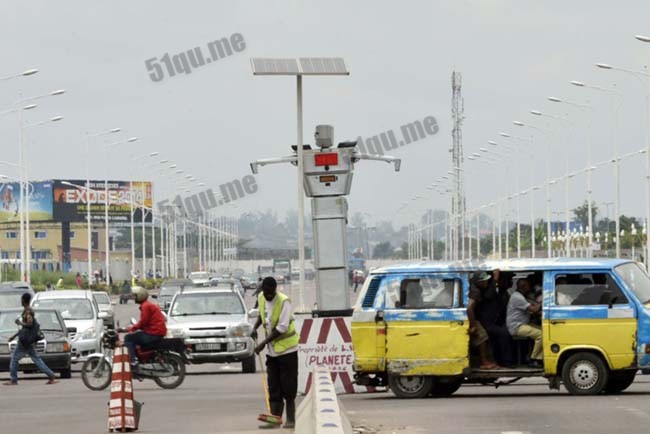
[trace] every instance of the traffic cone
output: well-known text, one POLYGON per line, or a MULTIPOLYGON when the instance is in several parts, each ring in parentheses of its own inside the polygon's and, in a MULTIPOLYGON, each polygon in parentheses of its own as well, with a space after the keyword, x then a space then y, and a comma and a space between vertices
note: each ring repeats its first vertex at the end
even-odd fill
POLYGON ((108 427, 110 432, 116 431, 125 432, 134 431, 138 429, 140 411, 141 403, 134 401, 133 396, 133 389, 131 368, 128 349, 125 347, 117 347, 114 353, 112 374, 111 391, 109 406, 108 427))

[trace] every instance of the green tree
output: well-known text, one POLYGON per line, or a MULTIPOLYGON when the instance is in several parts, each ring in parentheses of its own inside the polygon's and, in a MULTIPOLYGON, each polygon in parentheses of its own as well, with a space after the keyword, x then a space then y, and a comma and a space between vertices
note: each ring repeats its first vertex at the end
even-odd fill
MULTIPOLYGON (((572 210, 575 216, 575 220, 579 222, 585 229, 588 225, 588 202, 586 199, 583 204, 572 210)), ((596 222, 596 217, 598 213, 598 208, 595 202, 592 202, 591 209, 592 207, 592 222, 596 222)))
POLYGON ((394 254, 394 249, 390 242, 386 241, 377 244, 374 248, 373 254, 373 258, 384 259, 388 258, 392 258, 394 254))

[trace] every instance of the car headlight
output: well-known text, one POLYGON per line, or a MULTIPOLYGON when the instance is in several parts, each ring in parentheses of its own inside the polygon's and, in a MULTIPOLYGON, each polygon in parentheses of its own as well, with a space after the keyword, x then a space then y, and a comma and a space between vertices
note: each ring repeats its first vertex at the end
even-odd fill
POLYGON ((231 337, 245 337, 250 336, 252 330, 252 326, 251 325, 247 323, 243 323, 229 328, 228 331, 228 336, 231 337))
POLYGON ((81 335, 81 339, 93 339, 97 337, 97 330, 94 328, 96 327, 91 327, 83 332, 81 335))
POLYGON ((10 353, 9 344, 7 343, 2 343, 4 344, 0 344, 0 354, 8 354, 10 353))
POLYGON ((183 329, 181 328, 169 328, 168 331, 168 335, 173 338, 183 338, 185 337, 185 333, 183 329))
POLYGON ((68 346, 67 343, 59 342, 55 343, 48 343, 46 348, 46 352, 49 353, 59 353, 67 351, 65 350, 66 346, 68 346))

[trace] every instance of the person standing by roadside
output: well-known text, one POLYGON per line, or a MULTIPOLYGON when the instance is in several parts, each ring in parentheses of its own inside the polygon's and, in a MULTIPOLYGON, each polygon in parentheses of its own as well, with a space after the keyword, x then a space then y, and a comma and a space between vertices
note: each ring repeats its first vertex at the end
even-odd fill
POLYGON ((56 288, 58 289, 62 289, 64 287, 64 283, 63 276, 61 276, 58 280, 56 284, 56 288))
POLYGON ((54 289, 51 284, 52 283, 48 282, 46 284, 45 291, 54 291, 54 289))
MULTIPOLYGON (((265 339, 254 349, 258 355, 266 346, 267 350, 266 364, 268 376, 269 399, 272 414, 282 417, 286 402, 286 421, 283 428, 295 428, 295 399, 297 394, 298 372, 298 347, 299 337, 296 332, 290 298, 277 290, 277 281, 272 277, 266 277, 262 282, 262 290, 258 297, 259 309, 259 314, 253 330, 252 337, 257 340, 257 330, 260 325, 264 325, 265 339)), ((259 428, 272 428, 277 426, 270 424, 261 426, 259 428)))
POLYGON ((30 308, 31 296, 29 293, 24 293, 21 298, 21 302, 23 307, 23 311, 20 317, 16 319, 15 323, 21 327, 21 330, 15 335, 8 340, 13 340, 17 335, 18 337, 10 363, 10 381, 4 383, 4 385, 13 386, 18 384, 18 379, 17 375, 19 360, 23 358, 25 355, 29 356, 38 369, 48 377, 48 382, 45 384, 53 384, 58 383, 54 374, 38 355, 34 346, 41 337, 40 327, 35 318, 34 311, 30 308))
POLYGON ((82 287, 82 281, 81 276, 79 272, 77 272, 75 281, 76 281, 77 288, 81 289, 82 287))

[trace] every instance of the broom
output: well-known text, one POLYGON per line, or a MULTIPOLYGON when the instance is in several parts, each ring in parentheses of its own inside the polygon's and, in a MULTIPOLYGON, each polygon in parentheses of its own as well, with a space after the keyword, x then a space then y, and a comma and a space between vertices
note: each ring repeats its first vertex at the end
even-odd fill
POLYGON ((265 422, 271 425, 282 425, 282 417, 271 414, 269 396, 266 373, 264 367, 261 354, 258 352, 258 358, 262 377, 262 381, 266 404, 267 410, 266 414, 263 413, 259 414, 257 420, 263 422, 265 422))

